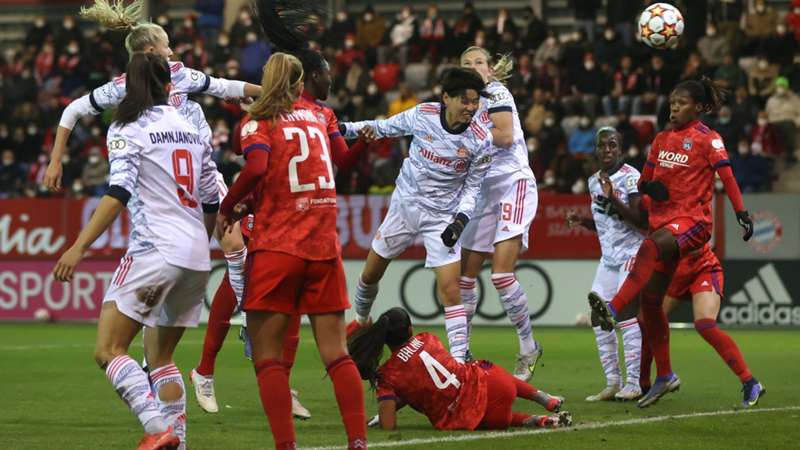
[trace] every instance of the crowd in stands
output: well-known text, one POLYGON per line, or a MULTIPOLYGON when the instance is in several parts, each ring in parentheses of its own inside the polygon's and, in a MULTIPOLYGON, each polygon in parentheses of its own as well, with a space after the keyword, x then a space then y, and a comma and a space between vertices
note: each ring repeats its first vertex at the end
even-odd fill
MULTIPOLYGON (((472 44, 486 47, 494 54, 510 54, 516 65, 508 85, 516 100, 526 138, 528 154, 540 188, 557 192, 586 192, 586 178, 597 168, 593 154, 595 129, 612 124, 622 132, 626 163, 642 168, 654 133, 668 125, 668 93, 679 80, 707 75, 729 90, 725 107, 703 119, 722 135, 743 192, 769 191, 782 166, 794 164, 800 115, 800 0, 792 0, 788 12, 779 14, 762 0, 676 1, 686 17, 687 29, 677 49, 656 52, 636 41, 635 25, 637 13, 649 2, 626 0, 570 1, 576 19, 573 31, 558 33, 529 8, 517 11, 500 9, 491 17, 478 15, 469 1, 456 17, 444 17, 433 4, 423 11, 406 6, 394 16, 383 16, 370 7, 354 15, 342 10, 307 31, 312 46, 321 50, 330 62, 334 83, 328 101, 342 122, 390 116, 441 94, 436 82, 443 69, 458 63, 459 53, 472 44), (598 24, 597 11, 605 11, 606 25, 598 24)), ((68 15, 59 23, 49 23, 41 16, 32 24, 23 43, 4 51, 0 65, 0 197, 51 195, 39 189, 60 115, 66 103, 123 72, 128 58, 122 43, 125 34, 97 28, 68 15)), ((259 82, 261 67, 274 49, 262 38, 249 10, 243 8, 230 30, 222 29, 220 1, 197 1, 199 13, 175 22, 162 13, 154 19, 168 30, 176 60, 215 76, 259 82)), ((74 128, 64 160, 63 195, 102 195, 109 170, 104 135, 112 117, 108 111, 99 116, 85 118, 74 128)), ((337 173, 339 193, 389 193, 409 144, 403 139, 387 139, 374 142, 368 154, 353 170, 337 173)), ((229 183, 242 166, 242 159, 231 151, 230 132, 243 113, 240 105, 201 95, 192 98, 202 104, 214 134, 215 159, 229 183)))

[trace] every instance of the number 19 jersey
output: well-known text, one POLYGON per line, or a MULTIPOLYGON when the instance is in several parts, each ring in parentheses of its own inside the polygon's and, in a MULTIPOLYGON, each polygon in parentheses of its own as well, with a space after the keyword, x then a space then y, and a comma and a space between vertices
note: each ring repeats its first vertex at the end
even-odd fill
POLYGON ((487 392, 485 372, 475 363, 463 364, 456 362, 436 336, 429 333, 420 333, 413 337, 403 346, 393 353, 389 359, 380 367, 376 394, 379 401, 393 398, 405 402, 414 409, 426 415, 436 429, 462 429, 473 430, 478 426, 485 414, 487 402, 487 392))
POLYGON ((255 191, 255 220, 248 247, 250 252, 261 250, 282 252, 309 260, 325 260, 337 258, 340 252, 337 230, 337 203, 326 117, 319 106, 300 98, 295 103, 293 112, 281 115, 278 120, 243 120, 241 131, 241 147, 245 157, 252 152, 264 151, 269 153, 267 171, 255 191))

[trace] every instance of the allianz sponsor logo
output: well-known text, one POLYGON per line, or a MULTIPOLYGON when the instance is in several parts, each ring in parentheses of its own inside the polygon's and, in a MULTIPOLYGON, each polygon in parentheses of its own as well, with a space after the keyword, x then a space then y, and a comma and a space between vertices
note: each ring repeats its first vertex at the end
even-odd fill
POLYGON ((677 165, 678 166, 688 167, 689 154, 685 154, 677 153, 665 150, 660 150, 658 156, 658 161, 661 166, 670 168, 677 165))
POLYGON ((745 282, 743 288, 732 295, 729 299, 730 304, 722 308, 720 314, 720 321, 725 324, 748 325, 800 325, 800 305, 794 305, 792 300, 774 265, 770 263, 760 268, 756 276, 745 282))

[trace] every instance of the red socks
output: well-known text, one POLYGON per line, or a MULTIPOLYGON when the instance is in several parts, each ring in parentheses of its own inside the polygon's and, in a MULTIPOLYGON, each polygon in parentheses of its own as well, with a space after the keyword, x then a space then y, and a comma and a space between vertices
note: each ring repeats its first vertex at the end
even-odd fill
POLYGON ((740 382, 744 383, 752 378, 752 374, 744 360, 738 347, 731 337, 726 333, 717 327, 716 321, 712 319, 701 319, 695 321, 694 324, 697 331, 717 352, 723 360, 738 377, 740 382))
POLYGON ((650 388, 652 383, 651 378, 651 368, 653 360, 653 354, 651 350, 649 341, 647 337, 646 325, 643 318, 639 316, 639 321, 642 334, 641 361, 640 366, 640 379, 639 383, 642 390, 644 392, 650 388))
POLYGON ((510 426, 515 427, 520 427, 524 426, 526 422, 531 416, 524 413, 512 412, 511 418, 511 422, 510 426))
POLYGON ((633 300, 638 296, 650 279, 656 266, 659 255, 658 248, 653 240, 646 238, 642 243, 635 258, 635 262, 631 271, 611 302, 612 310, 616 313, 621 311, 633 300))
POLYGON ((212 303, 208 320, 208 326, 205 334, 201 360, 199 364, 195 370, 201 375, 206 376, 211 376, 214 372, 216 358, 224 342, 230 327, 230 319, 236 306, 236 298, 230 283, 227 272, 226 272, 221 283, 216 292, 212 303))
POLYGON ((331 363, 326 369, 333 383, 336 398, 348 438, 348 449, 367 449, 366 430, 366 421, 364 401, 364 391, 361 379, 355 364, 349 355, 345 355, 331 363))
POLYGON ((296 442, 294 426, 291 408, 292 400, 287 373, 281 361, 274 359, 266 359, 254 363, 262 406, 267 416, 272 432, 275 444, 275 448, 281 450, 296 449, 296 442))
POLYGON ((669 335, 670 335, 668 319, 662 308, 663 298, 663 293, 643 292, 641 298, 641 312, 645 323, 644 332, 646 336, 646 340, 655 359, 656 363, 658 377, 667 376, 672 374, 669 349, 669 335))
POLYGON ((539 390, 534 387, 526 382, 521 381, 515 377, 512 377, 515 383, 516 391, 516 397, 523 398, 529 400, 536 401, 535 397, 539 390))
POLYGON ((297 315, 290 318, 290 319, 283 343, 283 350, 282 361, 287 372, 287 376, 289 376, 294 363, 300 339, 299 335, 301 316, 297 315))

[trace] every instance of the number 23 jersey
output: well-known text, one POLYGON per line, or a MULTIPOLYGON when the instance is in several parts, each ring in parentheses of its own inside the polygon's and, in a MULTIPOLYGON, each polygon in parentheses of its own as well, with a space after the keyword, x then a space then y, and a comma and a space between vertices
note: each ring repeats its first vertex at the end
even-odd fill
POLYGON ((268 152, 268 162, 267 171, 255 191, 255 220, 248 247, 250 252, 264 250, 281 252, 310 260, 325 260, 337 258, 340 252, 337 230, 337 203, 326 117, 320 106, 302 99, 295 101, 294 112, 280 116, 279 120, 244 120, 241 132, 241 146, 245 159, 251 152, 260 151, 268 152))
POLYGON ((475 429, 485 414, 487 399, 486 377, 484 371, 475 363, 462 364, 455 361, 436 336, 429 333, 419 333, 401 347, 380 367, 376 394, 379 401, 394 399, 405 402, 414 409, 426 415, 436 429, 475 429))

